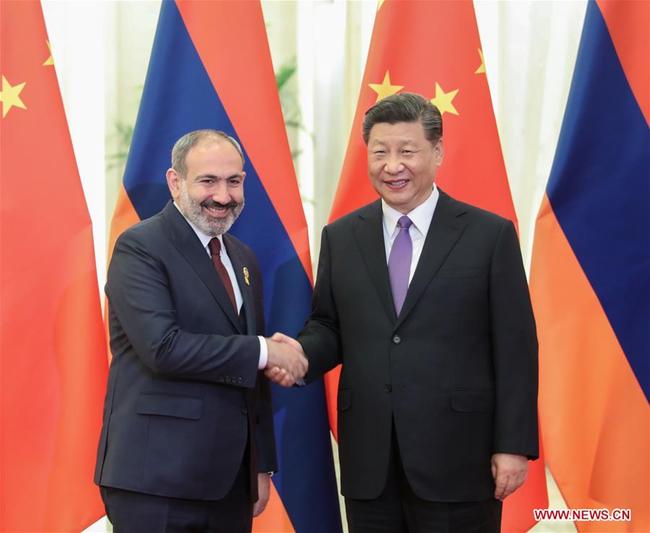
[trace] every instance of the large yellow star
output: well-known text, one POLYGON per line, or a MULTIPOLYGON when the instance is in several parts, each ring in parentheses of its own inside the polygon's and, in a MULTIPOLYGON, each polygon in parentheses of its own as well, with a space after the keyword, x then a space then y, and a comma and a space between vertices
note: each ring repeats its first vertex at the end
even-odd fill
POLYGON ((483 53, 481 49, 478 49, 479 57, 480 55, 481 62, 478 68, 476 69, 475 74, 485 74, 486 72, 484 58, 483 53))
POLYGON ((446 93, 436 81, 435 88, 435 97, 431 99, 431 103, 435 105, 439 110, 442 116, 446 112, 456 115, 460 115, 453 104, 453 100, 459 91, 458 89, 453 90, 446 93))
POLYGON ((42 65, 43 66, 53 66, 54 64, 51 48, 51 45, 49 41, 47 41, 47 45, 50 53, 49 57, 46 59, 42 65))
POLYGON ((23 109, 27 109, 19 96, 21 92, 26 84, 25 82, 12 86, 3 74, 2 79, 2 89, 0 92, 0 102, 2 102, 2 115, 4 119, 8 112, 13 106, 23 109))
POLYGON ((377 93, 377 102, 386 97, 395 94, 401 90, 403 86, 392 85, 391 83, 390 76, 388 71, 386 71, 384 78, 381 84, 369 84, 370 88, 377 93))

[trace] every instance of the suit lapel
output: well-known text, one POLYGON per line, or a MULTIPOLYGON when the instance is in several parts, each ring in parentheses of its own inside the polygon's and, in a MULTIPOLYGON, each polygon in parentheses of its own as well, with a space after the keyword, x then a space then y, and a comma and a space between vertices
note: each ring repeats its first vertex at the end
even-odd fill
POLYGON ((354 231, 355 237, 370 278, 374 284, 386 312, 392 321, 396 321, 396 316, 389 278, 384 241, 381 202, 377 201, 368 206, 359 213, 359 219, 354 231))
POLYGON ((241 333, 241 326, 225 288, 211 260, 199 239, 177 208, 170 201, 164 209, 162 214, 170 230, 170 239, 183 257, 195 271, 217 302, 234 327, 241 333))
POLYGON ((242 297, 246 323, 248 333, 256 332, 255 314, 254 309, 254 297, 251 283, 258 280, 251 280, 251 273, 242 256, 240 247, 234 239, 229 234, 224 234, 223 236, 226 249, 231 261, 242 297))
POLYGON ((446 194, 440 191, 440 195, 429 230, 426 237, 421 255, 415 272, 406 295, 405 301, 395 327, 399 327, 413 309, 422 295, 427 285, 437 272, 459 239, 466 224, 458 217, 465 212, 457 203, 446 194))

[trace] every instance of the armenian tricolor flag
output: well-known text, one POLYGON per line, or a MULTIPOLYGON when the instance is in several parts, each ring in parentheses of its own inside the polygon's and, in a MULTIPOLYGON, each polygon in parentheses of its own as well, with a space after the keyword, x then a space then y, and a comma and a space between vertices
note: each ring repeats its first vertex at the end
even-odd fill
POLYGON ((556 154, 536 226, 531 275, 532 296, 538 323, 540 350, 540 415, 547 462, 569 508, 631 509, 632 522, 577 522, 579 531, 650 531, 650 413, 647 406, 650 393, 650 144, 650 85, 649 81, 650 9, 649 2, 593 1, 588 4, 577 60, 556 154))

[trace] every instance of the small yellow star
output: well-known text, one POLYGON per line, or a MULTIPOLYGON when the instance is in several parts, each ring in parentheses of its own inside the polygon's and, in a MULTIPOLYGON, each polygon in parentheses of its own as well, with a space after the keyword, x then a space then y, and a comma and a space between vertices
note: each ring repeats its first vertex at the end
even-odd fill
POLYGON ((483 53, 481 49, 478 49, 479 57, 480 55, 481 62, 478 68, 476 69, 475 74, 485 74, 486 72, 484 58, 483 53))
POLYGON ((441 87, 436 81, 435 90, 435 97, 431 99, 431 103, 435 105, 439 110, 442 116, 446 112, 456 115, 460 115, 453 104, 453 100, 459 91, 458 89, 445 93, 441 87))
POLYGON ((23 109, 27 109, 19 96, 21 92, 26 84, 25 82, 12 86, 3 74, 2 79, 2 89, 0 92, 0 102, 2 102, 2 116, 4 118, 12 107, 15 107, 23 109))
POLYGON ((54 64, 51 48, 51 45, 49 41, 47 41, 47 45, 50 52, 50 54, 49 56, 42 65, 43 66, 53 66, 54 64))
POLYGON ((377 11, 379 11, 386 0, 378 0, 377 5, 377 11))
POLYGON ((386 97, 395 94, 401 90, 403 86, 392 85, 391 83, 390 76, 388 71, 387 71, 381 84, 369 84, 370 88, 377 93, 377 102, 386 97))

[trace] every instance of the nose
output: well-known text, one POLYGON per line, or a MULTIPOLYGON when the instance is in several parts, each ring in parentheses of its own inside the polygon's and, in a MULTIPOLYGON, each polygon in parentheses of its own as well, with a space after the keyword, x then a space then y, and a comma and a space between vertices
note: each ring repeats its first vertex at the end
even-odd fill
POLYGON ((393 175, 395 174, 399 174, 404 168, 401 158, 397 155, 391 155, 385 163, 384 169, 386 173, 393 175))
POLYGON ((211 195, 213 201, 224 204, 230 202, 230 196, 227 185, 224 180, 217 180, 212 187, 211 195))

